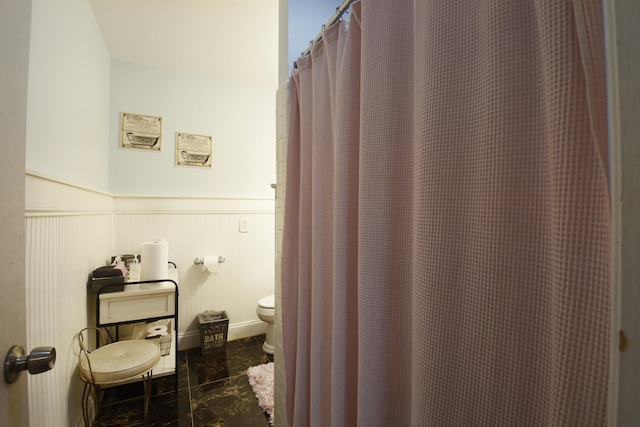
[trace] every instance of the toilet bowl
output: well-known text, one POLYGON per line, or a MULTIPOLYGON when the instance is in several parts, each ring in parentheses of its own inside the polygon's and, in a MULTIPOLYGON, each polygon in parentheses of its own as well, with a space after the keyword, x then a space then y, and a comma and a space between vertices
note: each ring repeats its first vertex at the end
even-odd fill
POLYGON ((269 354, 274 354, 274 332, 275 310, 275 295, 270 295, 260 299, 257 306, 256 313, 261 320, 267 323, 266 339, 263 345, 263 350, 269 354))

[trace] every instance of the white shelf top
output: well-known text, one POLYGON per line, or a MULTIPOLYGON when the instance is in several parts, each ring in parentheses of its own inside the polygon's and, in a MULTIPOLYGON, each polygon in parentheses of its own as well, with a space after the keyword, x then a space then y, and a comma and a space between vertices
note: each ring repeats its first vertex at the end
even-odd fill
MULTIPOLYGON (((116 292, 103 293, 99 295, 101 301, 102 300, 122 298, 123 296, 130 297, 134 296, 151 295, 161 293, 165 293, 168 291, 173 292, 175 288, 174 284, 168 281, 164 282, 128 285, 129 283, 139 281, 139 274, 137 277, 131 276, 129 278, 125 284, 124 291, 116 292)), ((178 274, 177 269, 171 265, 168 268, 168 272, 167 279, 172 280, 178 283, 178 274)))

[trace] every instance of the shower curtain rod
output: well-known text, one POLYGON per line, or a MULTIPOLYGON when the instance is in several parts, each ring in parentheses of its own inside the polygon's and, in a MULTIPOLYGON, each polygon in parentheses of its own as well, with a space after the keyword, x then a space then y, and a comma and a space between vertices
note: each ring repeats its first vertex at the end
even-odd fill
MULTIPOLYGON (((336 9, 334 13, 331 17, 322 27, 323 30, 329 27, 339 20, 342 16, 348 9, 355 0, 344 0, 336 9)), ((310 49, 315 43, 319 42, 322 38, 322 31, 309 43, 309 47, 301 53, 301 57, 308 55, 310 53, 310 49)), ((298 63, 294 62, 294 67, 296 67, 298 63)))

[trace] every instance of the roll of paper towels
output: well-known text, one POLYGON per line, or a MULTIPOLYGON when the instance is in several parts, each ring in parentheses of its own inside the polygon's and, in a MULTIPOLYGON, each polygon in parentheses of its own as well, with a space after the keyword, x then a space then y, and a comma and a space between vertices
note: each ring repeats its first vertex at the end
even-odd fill
POLYGON ((168 277, 168 242, 159 240, 155 241, 142 243, 141 249, 140 278, 141 281, 167 279, 168 277))
POLYGON ((218 255, 208 255, 210 256, 205 255, 204 257, 203 255, 202 271, 204 272, 208 271, 212 274, 217 274, 218 270, 219 259, 218 255))

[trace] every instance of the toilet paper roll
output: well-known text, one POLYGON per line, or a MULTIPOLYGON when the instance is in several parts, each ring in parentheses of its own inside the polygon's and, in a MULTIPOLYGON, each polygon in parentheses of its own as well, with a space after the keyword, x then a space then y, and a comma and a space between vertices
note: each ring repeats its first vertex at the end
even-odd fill
POLYGON ((219 265, 218 259, 219 259, 218 255, 212 255, 206 256, 206 254, 203 258, 202 269, 203 272, 209 271, 212 274, 217 274, 218 270, 218 263, 219 265))
POLYGON ((141 249, 140 278, 141 281, 167 279, 168 277, 168 242, 164 241, 154 241, 142 243, 141 249))

